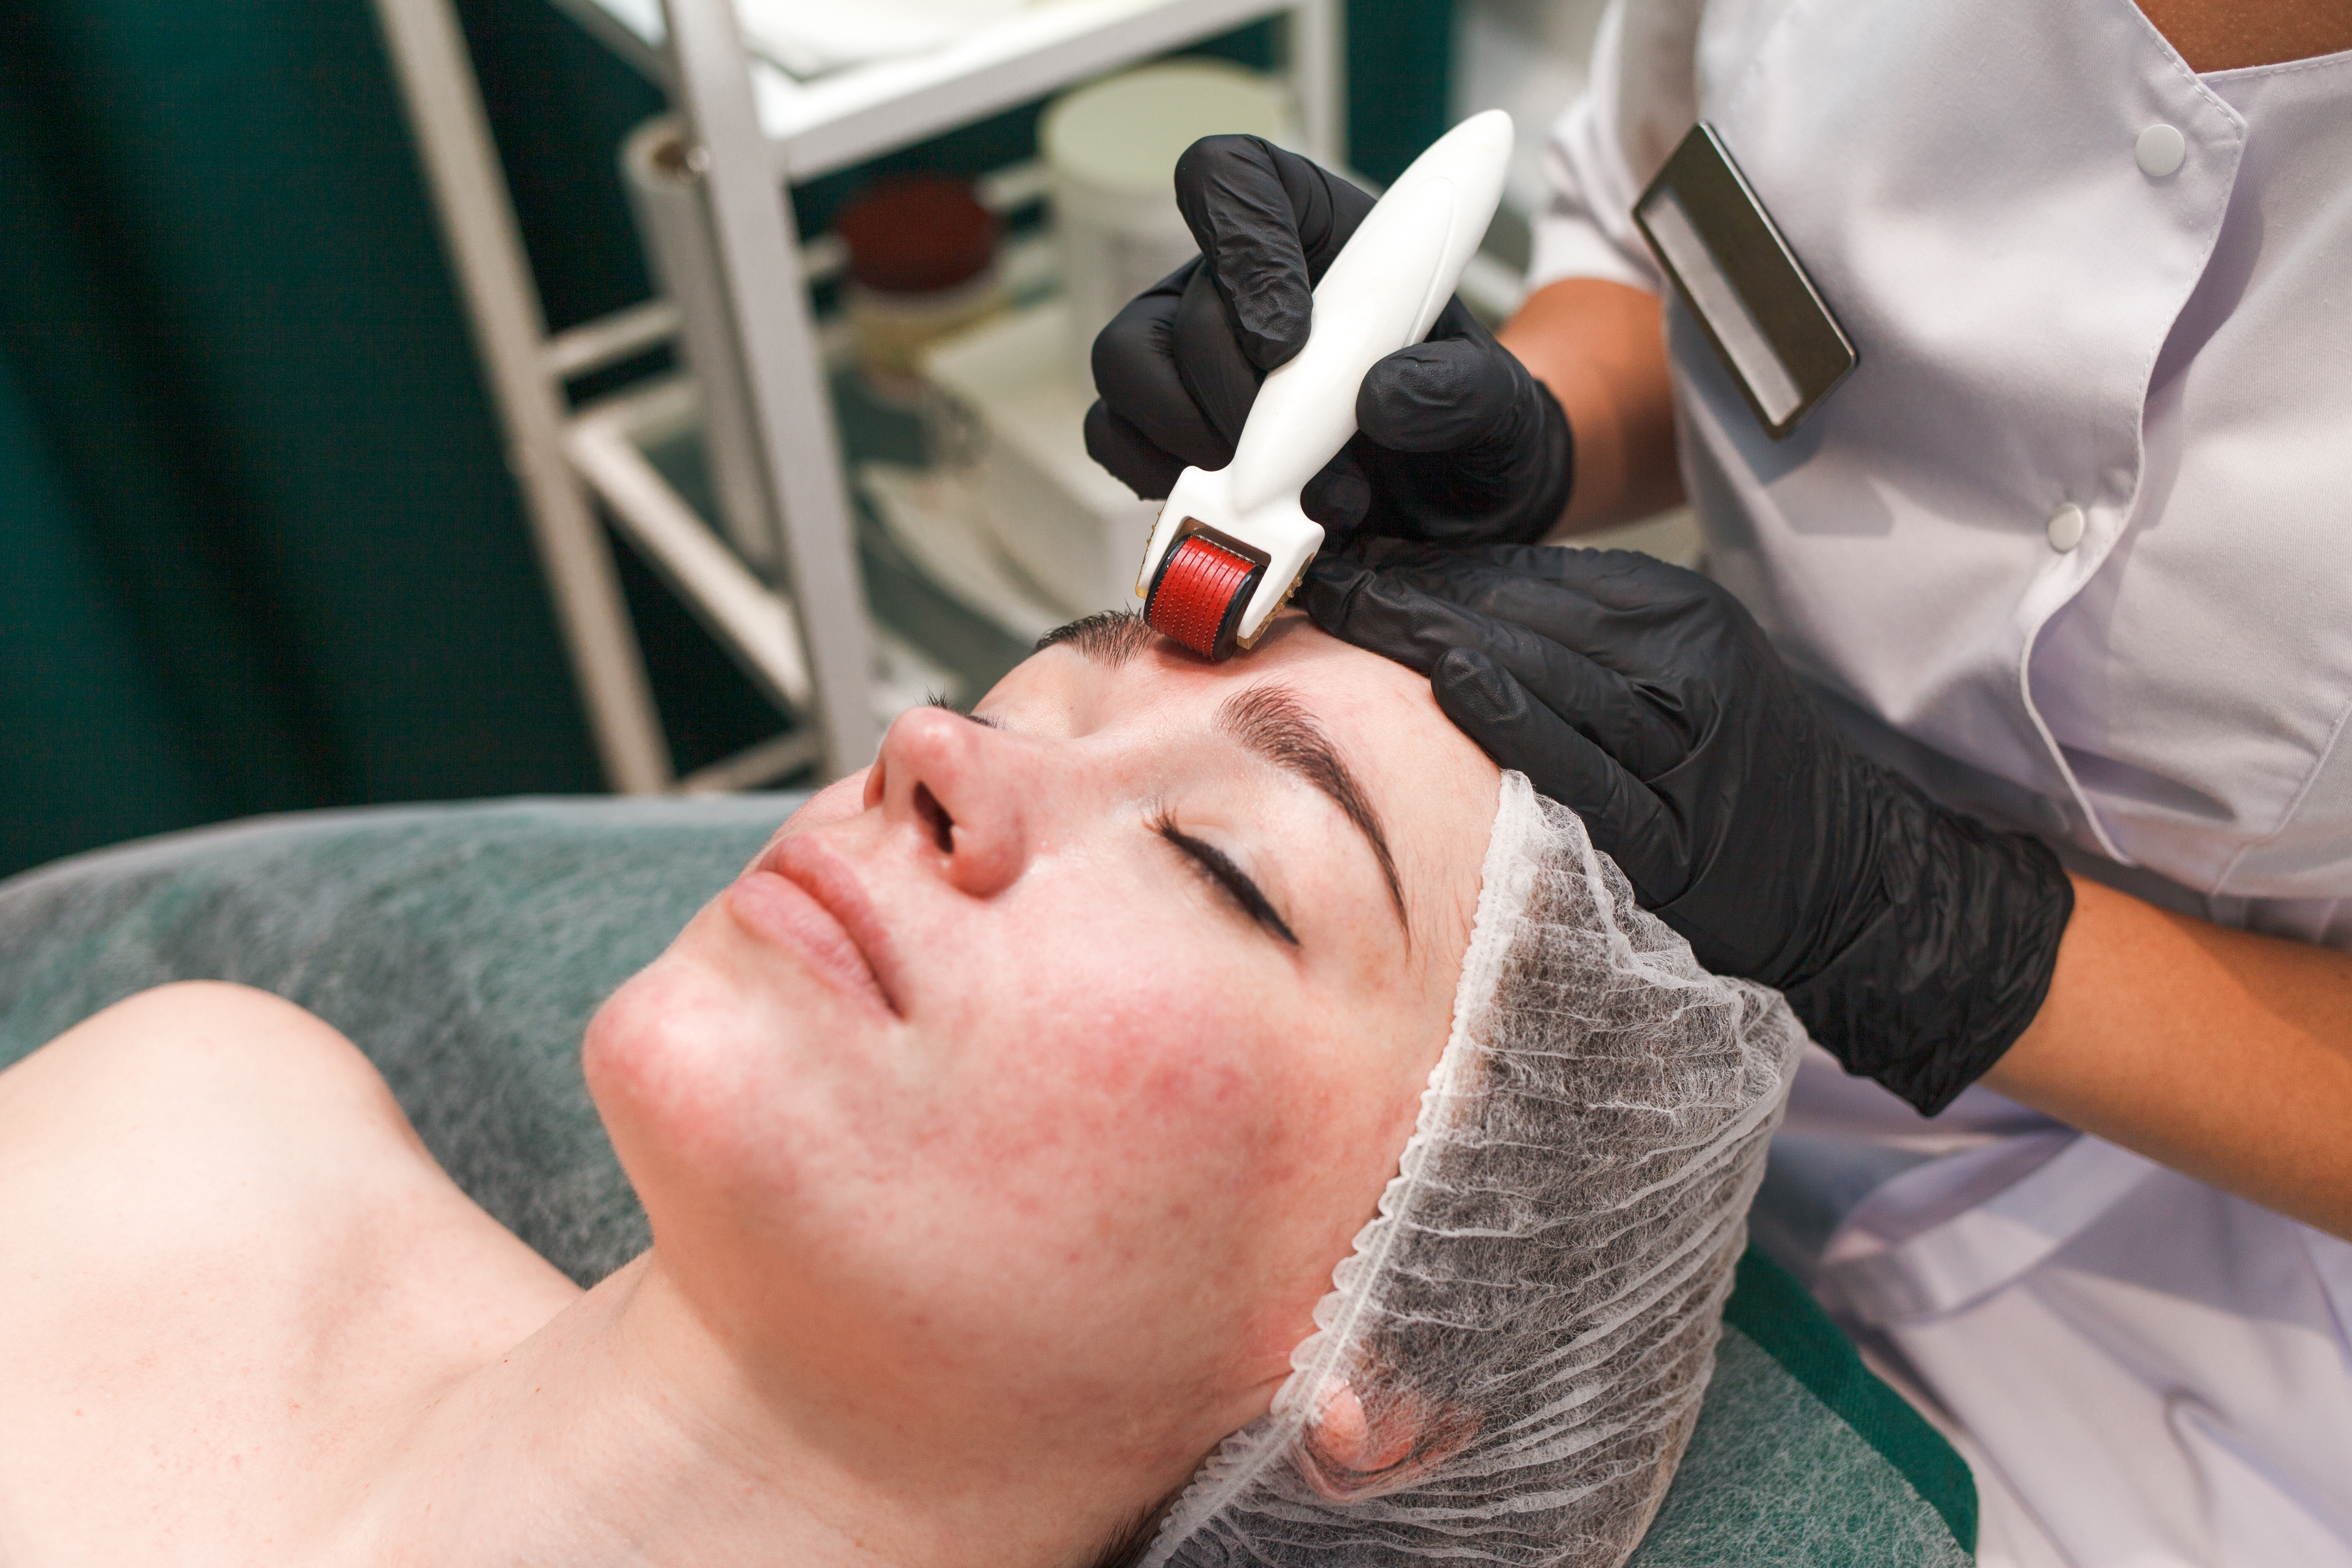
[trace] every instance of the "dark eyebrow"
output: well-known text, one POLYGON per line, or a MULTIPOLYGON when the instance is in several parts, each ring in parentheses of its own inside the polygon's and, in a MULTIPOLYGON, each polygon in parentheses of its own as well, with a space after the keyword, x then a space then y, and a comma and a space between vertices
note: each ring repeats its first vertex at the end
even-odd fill
POLYGON ((1038 640, 1034 652, 1066 644, 1083 656, 1110 668, 1123 665, 1151 644, 1157 636, 1139 612, 1129 610, 1110 610, 1092 615, 1049 631, 1038 640))
POLYGON ((1381 821, 1355 776, 1293 692, 1283 686, 1255 687, 1229 698, 1219 709, 1217 726, 1273 765, 1296 775, 1328 795, 1364 837, 1378 863, 1400 923, 1411 946, 1411 932, 1395 864, 1381 821))

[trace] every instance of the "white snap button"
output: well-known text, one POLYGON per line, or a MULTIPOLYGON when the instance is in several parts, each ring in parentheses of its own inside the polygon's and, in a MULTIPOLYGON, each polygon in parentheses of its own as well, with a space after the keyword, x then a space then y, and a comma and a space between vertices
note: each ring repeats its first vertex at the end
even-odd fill
POLYGON ((2046 531, 2048 541, 2053 549, 2061 552, 2071 552, 2079 544, 2085 531, 2085 516, 2079 507, 2070 503, 2062 506, 2053 512, 2048 521, 2046 531))
POLYGON ((2138 166, 2151 178, 2164 178, 2179 171, 2185 158, 2186 142, 2182 132, 2171 124, 2158 123, 2147 127, 2137 139, 2135 153, 2138 166))

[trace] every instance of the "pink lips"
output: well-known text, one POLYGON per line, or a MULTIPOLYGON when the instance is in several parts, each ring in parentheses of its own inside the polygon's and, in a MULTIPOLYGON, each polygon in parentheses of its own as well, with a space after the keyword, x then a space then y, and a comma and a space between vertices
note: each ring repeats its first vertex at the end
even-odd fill
POLYGON ((754 935, 793 952, 829 983, 897 1017, 900 1010, 877 973, 874 954, 887 954, 887 942, 864 889, 847 869, 807 834, 779 839, 727 892, 727 905, 738 922, 754 935))

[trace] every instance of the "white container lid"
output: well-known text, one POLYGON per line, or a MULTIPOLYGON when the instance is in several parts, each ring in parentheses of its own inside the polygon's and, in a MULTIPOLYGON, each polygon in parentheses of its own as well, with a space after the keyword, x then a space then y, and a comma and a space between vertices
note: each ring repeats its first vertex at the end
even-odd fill
POLYGON ((1286 88, 1276 79, 1224 61, 1183 58, 1129 71, 1073 91, 1052 104, 1040 125, 1040 147, 1052 172, 1060 179, 1110 194, 1149 195, 1166 200, 1174 163, 1195 140, 1219 133, 1255 134, 1279 141, 1291 135, 1292 118, 1286 88))

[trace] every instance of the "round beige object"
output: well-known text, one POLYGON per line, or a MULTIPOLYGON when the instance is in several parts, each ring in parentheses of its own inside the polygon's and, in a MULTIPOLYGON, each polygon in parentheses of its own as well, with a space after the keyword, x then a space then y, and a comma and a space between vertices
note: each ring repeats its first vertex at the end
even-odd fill
POLYGON ((1162 62, 1108 78, 1062 96, 1048 109, 1040 125, 1040 147, 1048 170, 1071 315, 1070 374, 1080 385, 1091 384, 1088 356, 1094 336, 1129 300, 1181 265, 1197 250, 1174 201, 1172 179, 1175 162, 1195 140, 1217 133, 1255 134, 1278 142, 1295 139, 1295 119, 1287 89, 1275 79, 1222 61, 1191 58, 1162 62))
POLYGON ((1288 97, 1281 82, 1223 60, 1181 59, 1145 67, 1096 82, 1063 96, 1047 110, 1040 127, 1041 150, 1055 174, 1104 192, 1141 193, 1169 198, 1173 164, 1185 149, 1202 136, 1233 132, 1281 139, 1291 130, 1288 97))

